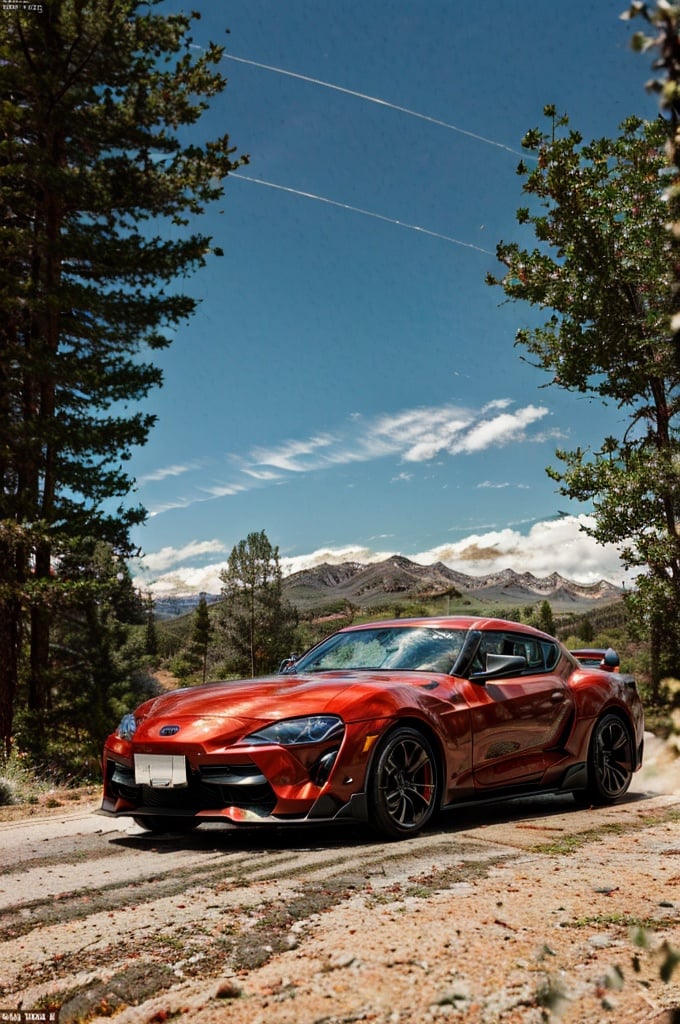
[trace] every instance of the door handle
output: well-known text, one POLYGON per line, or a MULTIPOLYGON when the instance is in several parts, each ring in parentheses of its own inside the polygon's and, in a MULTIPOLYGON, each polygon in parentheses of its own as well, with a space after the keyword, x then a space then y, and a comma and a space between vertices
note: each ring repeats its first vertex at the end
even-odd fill
POLYGON ((553 691, 550 697, 551 703, 555 704, 559 703, 564 702, 565 698, 563 691, 553 691))

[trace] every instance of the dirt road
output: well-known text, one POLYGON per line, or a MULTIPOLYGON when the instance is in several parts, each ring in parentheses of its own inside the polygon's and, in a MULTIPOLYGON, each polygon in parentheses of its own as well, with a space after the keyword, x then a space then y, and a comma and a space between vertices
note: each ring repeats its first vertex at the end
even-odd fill
POLYGON ((129 822, 95 816, 93 803, 0 824, 0 1010, 60 1008, 60 1023, 114 1019, 119 1024, 141 1024, 171 1020, 201 1024, 342 1024, 355 1021, 410 1024, 446 1019, 471 1024, 599 1024, 661 1024, 680 1012, 680 927, 680 772, 662 747, 651 742, 647 767, 624 802, 612 808, 581 810, 566 796, 451 813, 425 835, 404 843, 378 844, 360 830, 244 831, 204 827, 190 836, 151 837, 129 822))

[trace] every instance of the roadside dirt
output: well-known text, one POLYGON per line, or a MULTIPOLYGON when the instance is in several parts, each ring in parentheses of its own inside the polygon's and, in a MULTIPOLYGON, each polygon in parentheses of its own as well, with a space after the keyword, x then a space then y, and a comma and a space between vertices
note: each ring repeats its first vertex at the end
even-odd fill
POLYGON ((62 790, 58 789, 47 791, 35 798, 35 802, 29 804, 21 803, 0 806, 0 823, 5 822, 17 821, 48 816, 58 816, 71 811, 82 809, 90 809, 99 802, 99 787, 88 786, 79 788, 62 790))
POLYGON ((60 1008, 60 1022, 147 1024, 169 1020, 198 1024, 341 1024, 357 1021, 416 1024, 447 1019, 472 1024, 660 1024, 680 1020, 680 762, 671 749, 649 736, 646 764, 625 801, 612 808, 579 810, 569 797, 521 801, 444 816, 430 832, 406 843, 378 844, 360 830, 229 830, 204 827, 191 836, 149 837, 130 822, 96 817, 92 792, 13 821, 0 814, 0 1010, 60 1008))

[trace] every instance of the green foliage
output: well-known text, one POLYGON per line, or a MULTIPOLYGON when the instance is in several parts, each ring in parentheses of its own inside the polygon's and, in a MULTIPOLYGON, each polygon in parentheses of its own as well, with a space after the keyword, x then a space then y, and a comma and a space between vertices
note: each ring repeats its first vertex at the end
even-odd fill
POLYGON ((195 612, 190 647, 192 658, 201 672, 203 682, 205 682, 208 650, 212 634, 212 627, 205 595, 201 593, 198 605, 195 612))
POLYGON ((233 548, 226 568, 221 572, 222 598, 218 623, 225 667, 229 672, 254 676, 275 670, 283 659, 295 651, 298 616, 294 608, 283 595, 278 548, 271 545, 265 531, 250 534, 233 548))
POLYGON ((624 21, 642 17, 654 33, 638 32, 633 36, 632 48, 639 53, 655 52, 652 66, 656 75, 646 83, 647 89, 658 94, 661 110, 667 121, 667 135, 666 152, 668 160, 668 172, 665 177, 663 196, 668 208, 667 226, 667 240, 669 248, 669 264, 672 269, 671 306, 671 327, 676 343, 680 340, 680 82, 680 8, 667 0, 658 0, 655 7, 641 0, 634 0, 621 16, 624 21))
POLYGON ((4 806, 11 805, 18 802, 17 790, 13 782, 4 775, 0 775, 0 806, 4 806))
POLYGON ((516 607, 500 607, 494 610, 494 616, 505 620, 520 623, 522 620, 522 610, 516 607))
POLYGON ((197 673, 198 667, 195 660, 190 657, 186 647, 170 658, 167 664, 169 671, 179 680, 183 683, 192 682, 192 677, 197 673))
POLYGON ((578 639, 584 644, 587 645, 592 644, 594 636, 594 628, 591 621, 588 617, 583 617, 578 627, 577 632, 578 639))
POLYGON ((207 670, 209 649, 213 632, 213 628, 205 595, 201 594, 196 608, 192 616, 191 630, 184 645, 171 659, 168 666, 171 672, 181 680, 192 682, 205 682, 207 670))
POLYGON ((617 642, 628 642, 630 638, 628 625, 630 617, 624 600, 619 600, 599 607, 594 608, 581 615, 571 614, 559 617, 557 624, 557 635, 563 640, 570 635, 575 636, 580 647, 586 645, 595 647, 608 646, 599 642, 599 638, 603 635, 617 637, 617 642))
MULTIPOLYGON (((26 701, 37 735, 47 720, 56 667, 51 662, 52 608, 62 600, 63 582, 53 574, 53 564, 73 540, 90 536, 111 544, 118 554, 130 553, 129 528, 145 519, 144 508, 124 505, 133 483, 124 468, 135 446, 144 444, 155 419, 139 407, 163 377, 145 354, 168 346, 173 332, 194 310, 196 303, 175 284, 203 265, 213 250, 209 236, 188 229, 189 220, 222 194, 222 181, 237 164, 227 134, 199 145, 189 134, 212 98, 224 89, 225 80, 218 69, 223 50, 213 45, 198 53, 192 45, 191 24, 198 15, 155 13, 159 0, 51 0, 32 11, 29 5, 5 5, 0 14, 0 357, 0 733, 8 751, 21 670, 27 677, 26 701)), ((81 582, 75 577, 66 589, 76 592, 81 582)))
POLYGON ((150 682, 145 670, 146 656, 140 632, 133 628, 144 621, 144 603, 134 587, 124 562, 108 544, 95 538, 87 538, 78 543, 72 542, 56 563, 61 596, 58 613, 53 616, 50 633, 50 657, 45 708, 37 712, 24 702, 17 718, 16 736, 20 748, 28 753, 31 763, 40 765, 60 777, 90 777, 98 774, 101 745, 124 711, 149 693, 150 682), (44 728, 45 716, 49 718, 49 731, 44 728))
POLYGON ((3 518, 42 511, 50 523, 74 535, 95 523, 110 539, 125 544, 127 527, 140 519, 140 510, 102 512, 102 499, 128 494, 131 482, 120 467, 134 445, 144 443, 154 418, 137 412, 122 416, 120 402, 137 402, 162 381, 160 370, 138 358, 143 348, 158 349, 169 345, 169 331, 193 312, 195 301, 168 284, 205 263, 211 240, 199 233, 165 240, 144 225, 163 217, 180 226, 221 194, 220 180, 234 167, 227 135, 203 147, 181 145, 174 132, 197 121, 209 97, 223 89, 225 81, 215 68, 223 52, 217 46, 194 58, 189 33, 192 17, 153 15, 149 5, 130 0, 113 5, 103 0, 55 0, 41 13, 4 12, 0 50, 0 87, 3 103, 0 119, 0 236, 3 242, 2 327, 3 389, 1 395, 4 464, 3 518), (51 477, 33 489, 31 476, 43 470, 50 455, 51 477), (20 408, 15 397, 29 387, 35 402, 20 408))
POLYGON ((159 651, 159 646, 158 633, 156 627, 153 600, 149 596, 146 601, 146 616, 144 645, 146 654, 152 659, 157 658, 159 651))
POLYGON ((548 600, 543 600, 527 621, 528 623, 541 630, 551 635, 555 635, 555 623, 551 606, 548 600))
POLYGON ((391 613, 388 610, 388 617, 390 614, 397 618, 401 617, 408 618, 416 618, 429 615, 430 612, 428 604, 421 600, 415 599, 408 599, 398 604, 393 607, 391 613))
POLYGON ((548 373, 553 385, 614 405, 613 424, 626 418, 620 437, 606 436, 593 450, 557 451, 561 467, 547 470, 564 495, 592 505, 595 521, 587 530, 599 543, 619 543, 625 566, 638 571, 635 590, 628 603, 640 636, 652 640, 654 680, 680 662, 680 442, 680 364, 670 328, 672 275, 666 227, 668 212, 663 195, 665 124, 628 118, 616 140, 600 139, 587 144, 552 107, 545 107, 549 130, 532 129, 522 142, 536 160, 519 166, 524 191, 535 203, 518 211, 518 224, 533 231, 537 246, 524 249, 517 243, 499 243, 496 254, 507 270, 502 278, 488 277, 510 297, 552 312, 543 326, 519 329, 516 342, 527 351, 529 360, 548 373))
POLYGON ((45 791, 49 785, 49 781, 38 777, 31 767, 25 754, 14 748, 9 756, 0 758, 0 806, 7 806, 12 804, 37 802, 39 793, 45 791))

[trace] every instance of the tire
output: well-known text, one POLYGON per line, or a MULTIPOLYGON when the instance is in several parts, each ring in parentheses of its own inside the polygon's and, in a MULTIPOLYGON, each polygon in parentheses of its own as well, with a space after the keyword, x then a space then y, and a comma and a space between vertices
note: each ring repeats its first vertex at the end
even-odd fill
POLYGON ((197 828, 199 823, 192 818, 188 818, 167 816, 135 816, 133 819, 136 825, 149 832, 156 833, 161 833, 176 832, 187 833, 197 828))
POLYGON ((604 805, 614 803, 624 795, 630 786, 633 774, 632 766, 633 760, 632 742, 629 729, 620 717, 612 713, 604 715, 596 722, 591 739, 588 760, 588 784, 586 790, 575 794, 578 800, 598 805, 604 805))
POLYGON ((439 801, 439 775, 437 759, 430 741, 418 730, 408 727, 398 727, 388 734, 381 743, 374 759, 368 784, 369 821, 373 830, 388 839, 399 839, 414 835, 421 831, 433 816, 439 801))

